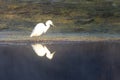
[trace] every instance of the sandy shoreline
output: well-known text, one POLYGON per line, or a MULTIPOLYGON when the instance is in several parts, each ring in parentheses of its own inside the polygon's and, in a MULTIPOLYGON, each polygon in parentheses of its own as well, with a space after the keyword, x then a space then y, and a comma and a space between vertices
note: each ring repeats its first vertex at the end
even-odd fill
POLYGON ((86 42, 90 41, 88 42, 93 41, 120 41, 120 35, 118 34, 98 34, 82 33, 47 33, 39 37, 34 38, 30 38, 30 36, 29 38, 30 32, 26 31, 3 31, 1 32, 0 33, 0 44, 9 43, 27 43, 42 42, 42 43, 46 42, 44 43, 49 42, 75 42, 88 41, 86 42))

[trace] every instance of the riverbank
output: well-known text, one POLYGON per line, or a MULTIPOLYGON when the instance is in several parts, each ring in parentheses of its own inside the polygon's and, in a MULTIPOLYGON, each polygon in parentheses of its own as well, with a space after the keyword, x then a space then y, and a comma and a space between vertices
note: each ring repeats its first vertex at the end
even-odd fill
POLYGON ((120 40, 120 36, 119 34, 115 34, 101 33, 47 33, 39 37, 35 37, 31 38, 29 36, 31 32, 27 31, 1 31, 0 34, 0 43, 9 42, 41 42, 56 41, 100 41, 113 40, 111 41, 118 40, 116 41, 120 40))

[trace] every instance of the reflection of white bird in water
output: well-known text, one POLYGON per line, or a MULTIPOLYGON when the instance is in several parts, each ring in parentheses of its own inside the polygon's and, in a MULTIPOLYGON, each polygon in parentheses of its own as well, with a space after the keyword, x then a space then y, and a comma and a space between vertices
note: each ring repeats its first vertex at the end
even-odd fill
POLYGON ((46 54, 46 56, 48 59, 52 59, 55 53, 56 52, 51 53, 46 46, 44 46, 40 44, 32 44, 32 47, 34 51, 35 51, 37 55, 42 57, 43 56, 46 54))
POLYGON ((51 20, 47 20, 49 21, 46 21, 45 25, 44 23, 38 23, 33 30, 30 36, 31 37, 35 36, 39 36, 43 34, 44 33, 46 33, 48 29, 49 29, 51 25, 54 26, 52 21, 51 20))

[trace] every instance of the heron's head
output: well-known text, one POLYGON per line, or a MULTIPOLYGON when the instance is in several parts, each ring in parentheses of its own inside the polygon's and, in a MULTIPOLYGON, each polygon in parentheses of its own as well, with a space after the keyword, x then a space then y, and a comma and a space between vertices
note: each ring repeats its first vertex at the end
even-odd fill
POLYGON ((49 25, 54 26, 53 22, 51 21, 53 20, 47 20, 46 23, 46 25, 49 25))

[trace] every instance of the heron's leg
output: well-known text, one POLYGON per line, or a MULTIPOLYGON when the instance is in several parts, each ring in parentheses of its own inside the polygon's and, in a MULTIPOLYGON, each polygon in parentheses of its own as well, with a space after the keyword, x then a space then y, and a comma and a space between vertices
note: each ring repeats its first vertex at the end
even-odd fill
POLYGON ((37 42, 37 37, 35 35, 33 38, 33 42, 37 43, 35 42, 37 42))

